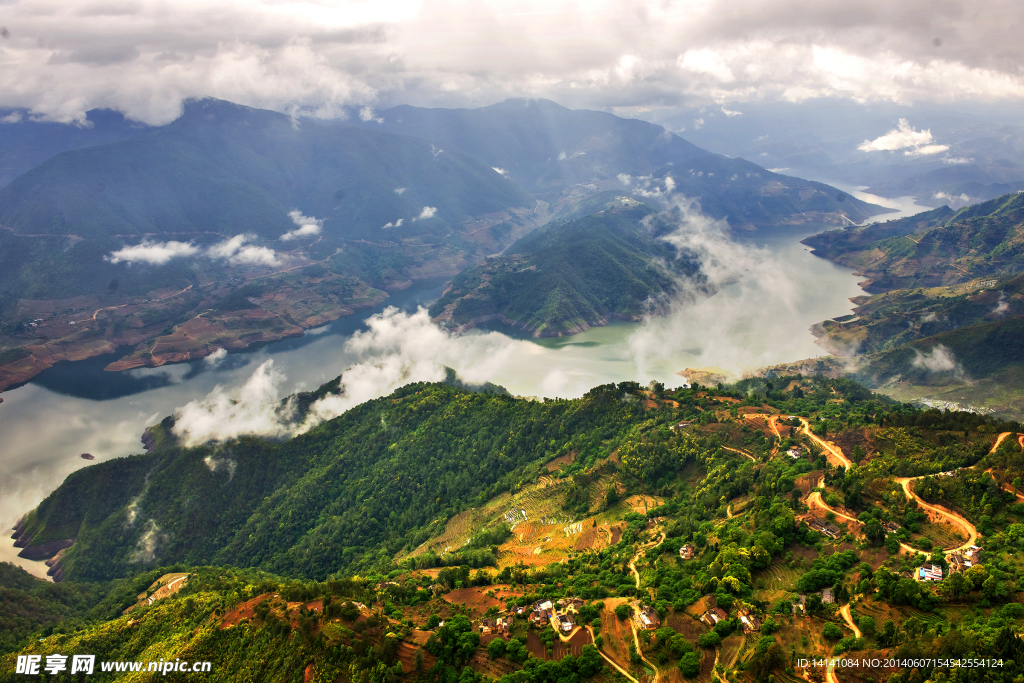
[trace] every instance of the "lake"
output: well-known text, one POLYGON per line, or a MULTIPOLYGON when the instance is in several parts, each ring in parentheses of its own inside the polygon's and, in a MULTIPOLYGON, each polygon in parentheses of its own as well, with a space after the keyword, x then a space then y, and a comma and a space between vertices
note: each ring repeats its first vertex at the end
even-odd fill
MULTIPOLYGON (((273 360, 281 395, 319 386, 358 362, 368 378, 385 376, 385 354, 415 355, 387 385, 362 387, 367 396, 384 394, 401 381, 431 377, 423 367, 445 363, 475 381, 487 378, 520 396, 578 397, 598 383, 659 380, 672 387, 684 382, 677 372, 688 367, 717 367, 735 373, 771 364, 824 355, 807 328, 812 324, 850 312, 849 298, 863 293, 849 270, 813 256, 798 240, 819 230, 804 229, 755 238, 742 251, 724 255, 735 260, 714 297, 677 306, 672 314, 638 323, 619 322, 564 338, 535 340, 476 329, 454 341, 442 336, 423 349, 410 348, 408 338, 355 350, 345 345, 369 317, 392 305, 410 314, 440 295, 443 281, 426 282, 393 294, 384 305, 322 326, 304 336, 229 355, 216 365, 203 361, 110 374, 102 369, 113 357, 55 366, 24 386, 4 393, 0 413, 4 475, 0 484, 0 521, 8 530, 22 514, 34 507, 70 473, 90 463, 79 456, 90 452, 97 462, 142 451, 140 435, 150 425, 221 386, 228 391, 243 384, 264 361, 273 360)), ((0 544, 0 560, 16 562, 40 577, 46 574, 42 563, 21 560, 9 539, 0 544)))

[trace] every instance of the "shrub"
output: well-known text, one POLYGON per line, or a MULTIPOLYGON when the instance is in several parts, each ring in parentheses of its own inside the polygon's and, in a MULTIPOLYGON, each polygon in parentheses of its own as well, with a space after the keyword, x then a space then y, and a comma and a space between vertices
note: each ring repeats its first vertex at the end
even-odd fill
POLYGON ((685 678, 695 678, 700 672, 700 660, 699 655, 695 652, 687 652, 680 660, 679 667, 682 674, 685 678))
POLYGON ((844 636, 841 630, 835 623, 826 623, 822 631, 822 634, 825 639, 835 641, 840 639, 844 636))
POLYGON ((697 643, 700 647, 707 648, 711 648, 719 646, 721 643, 721 639, 717 632, 711 631, 711 632, 703 634, 697 638, 697 643))

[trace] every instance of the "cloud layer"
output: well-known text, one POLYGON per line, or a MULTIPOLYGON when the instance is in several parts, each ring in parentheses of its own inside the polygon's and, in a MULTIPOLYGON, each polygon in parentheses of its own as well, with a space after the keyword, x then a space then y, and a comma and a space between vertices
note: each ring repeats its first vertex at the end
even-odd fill
MULTIPOLYGON (((278 266, 283 262, 273 249, 247 244, 256 237, 249 235, 237 235, 202 250, 191 242, 187 243, 173 241, 163 242, 144 241, 138 245, 125 247, 104 257, 110 263, 144 263, 152 265, 164 265, 174 258, 201 255, 212 259, 225 261, 234 266, 278 266)), ((299 228, 295 233, 301 233, 304 228, 299 228)))
POLYGON ((269 359, 260 365, 244 385, 232 391, 219 386, 203 399, 190 402, 176 413, 175 432, 189 445, 230 439, 245 434, 282 437, 301 433, 366 401, 389 394, 399 387, 418 381, 439 381, 445 379, 445 367, 457 368, 460 377, 471 383, 482 383, 491 379, 508 364, 515 346, 526 344, 497 333, 467 336, 452 335, 433 324, 423 307, 411 315, 390 307, 366 320, 367 330, 355 333, 345 342, 345 351, 355 360, 349 367, 336 369, 343 376, 339 394, 329 396, 313 404, 306 419, 300 423, 295 421, 294 406, 281 401, 281 391, 285 378, 269 359))
POLYGON ((957 0, 866 0, 854 6, 840 0, 809 3, 794 0, 603 0, 582 4, 566 0, 507 3, 433 0, 371 3, 338 0, 236 3, 225 0, 160 3, 153 0, 99 0, 81 3, 30 0, 0 5, 0 24, 9 29, 0 42, 4 67, 0 72, 0 106, 25 108, 53 120, 81 120, 87 109, 109 106, 148 123, 166 123, 177 116, 182 98, 212 96, 295 114, 330 117, 353 105, 363 120, 377 120, 380 108, 401 102, 425 105, 482 105, 513 96, 549 97, 572 106, 599 108, 735 102, 768 99, 797 101, 826 95, 868 101, 1024 98, 1024 47, 1017 34, 1024 17, 1022 3, 957 0))

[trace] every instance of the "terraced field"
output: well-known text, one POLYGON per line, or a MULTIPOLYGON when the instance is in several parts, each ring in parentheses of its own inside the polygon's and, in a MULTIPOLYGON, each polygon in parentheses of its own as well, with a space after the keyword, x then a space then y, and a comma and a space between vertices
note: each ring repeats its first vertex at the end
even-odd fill
POLYGON ((768 590, 775 590, 794 591, 798 576, 798 572, 780 563, 773 563, 756 578, 765 580, 765 588, 768 590))
POLYGON ((945 548, 953 548, 963 544, 967 537, 958 529, 947 523, 942 522, 938 523, 921 525, 921 534, 929 539, 937 546, 945 548))

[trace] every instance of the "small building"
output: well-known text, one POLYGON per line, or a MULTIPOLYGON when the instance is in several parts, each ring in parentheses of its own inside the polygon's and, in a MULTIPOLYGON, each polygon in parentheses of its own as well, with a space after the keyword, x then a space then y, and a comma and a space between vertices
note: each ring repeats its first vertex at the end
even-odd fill
POLYGON ((830 538, 835 539, 839 538, 842 532, 840 528, 824 520, 814 516, 810 516, 806 521, 808 527, 830 538))
POLYGON ((559 629, 563 634, 567 634, 571 632, 575 625, 575 617, 571 614, 560 614, 555 617, 559 629))
POLYGON ((671 427, 672 430, 675 431, 688 427, 693 423, 689 421, 682 421, 671 427))
POLYGON ((835 598, 833 592, 831 588, 823 588, 821 594, 822 602, 826 604, 835 604, 835 598))
POLYGON ((799 611, 806 614, 806 594, 800 594, 793 601, 793 613, 794 615, 799 611))
POLYGON ((787 455, 794 459, 798 459, 803 457, 804 453, 802 448, 798 447, 794 447, 787 450, 787 455))
POLYGON ((496 620, 489 618, 483 618, 480 623, 480 632, 483 634, 489 634, 495 632, 496 628, 496 620))
POLYGON ((744 632, 749 633, 759 631, 762 623, 758 618, 752 615, 742 615, 740 619, 744 632))
POLYGON ((929 564, 921 566, 918 570, 918 581, 943 581, 943 572, 941 566, 929 564))
POLYGON ((713 627, 718 623, 728 618, 727 612, 718 607, 713 607, 705 612, 701 617, 701 621, 708 625, 713 627))
POLYGON ((979 566, 981 563, 981 558, 982 548, 973 545, 964 551, 951 554, 948 558, 950 571, 965 571, 973 566, 979 566))
POLYGON ((695 550, 694 546, 690 544, 686 544, 680 548, 679 555, 681 560, 688 560, 693 558, 695 554, 695 550))
POLYGON ((660 627, 660 619, 655 611, 652 607, 641 605, 637 605, 634 614, 634 621, 638 628, 646 630, 654 630, 660 627))
POLYGON ((498 617, 495 622, 494 632, 503 635, 507 635, 512 631, 513 625, 513 616, 506 616, 504 617, 498 617))
POLYGON ((898 524, 894 522, 890 521, 881 521, 881 525, 886 532, 887 533, 894 533, 899 531, 902 527, 898 524))

